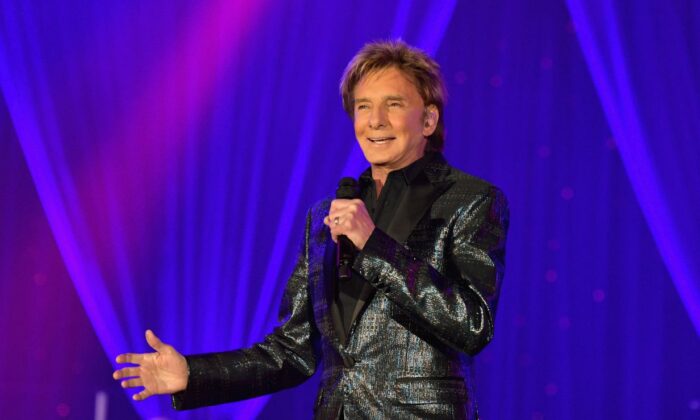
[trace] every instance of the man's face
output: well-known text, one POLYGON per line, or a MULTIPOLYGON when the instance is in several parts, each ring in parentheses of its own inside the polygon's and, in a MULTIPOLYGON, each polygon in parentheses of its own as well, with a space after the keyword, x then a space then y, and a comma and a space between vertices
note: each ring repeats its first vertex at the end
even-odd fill
POLYGON ((365 156, 374 169, 381 169, 387 172, 405 167, 423 156, 428 136, 434 132, 438 116, 436 107, 430 106, 427 110, 421 97, 413 83, 398 69, 391 67, 366 75, 356 86, 353 91, 354 103, 354 128, 356 137, 365 156))

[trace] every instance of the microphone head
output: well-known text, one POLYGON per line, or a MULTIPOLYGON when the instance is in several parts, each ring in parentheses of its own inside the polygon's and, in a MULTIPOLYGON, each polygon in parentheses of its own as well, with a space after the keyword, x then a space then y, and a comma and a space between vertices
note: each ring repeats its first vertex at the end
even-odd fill
POLYGON ((344 186, 353 186, 357 184, 357 181, 352 177, 345 177, 341 179, 338 184, 339 187, 344 186))
POLYGON ((357 180, 351 177, 343 177, 339 182, 338 187, 336 191, 336 198, 341 199, 354 199, 360 197, 360 193, 359 186, 357 180))

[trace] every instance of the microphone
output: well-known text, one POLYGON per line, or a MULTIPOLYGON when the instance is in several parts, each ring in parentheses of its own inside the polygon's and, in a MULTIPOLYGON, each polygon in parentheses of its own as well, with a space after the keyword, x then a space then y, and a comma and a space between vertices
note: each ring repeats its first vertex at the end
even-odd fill
MULTIPOLYGON (((336 264, 338 276, 339 280, 347 280, 351 278, 351 267, 357 253, 357 250, 351 240, 344 235, 339 235, 337 243, 336 264)), ((354 178, 348 177, 340 179, 336 193, 336 199, 354 199, 360 197, 359 187, 357 182, 354 178)))

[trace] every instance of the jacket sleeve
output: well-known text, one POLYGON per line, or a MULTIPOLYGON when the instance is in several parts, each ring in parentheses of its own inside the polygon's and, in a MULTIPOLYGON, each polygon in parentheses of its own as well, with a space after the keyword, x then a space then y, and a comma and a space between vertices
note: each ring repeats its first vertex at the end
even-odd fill
POLYGON ((305 239, 294 270, 286 285, 279 313, 280 325, 261 342, 246 349, 224 352, 186 356, 189 370, 189 376, 186 390, 172 395, 172 404, 175 409, 182 410, 246 399, 270 393, 297 385, 309 378, 315 372, 318 357, 314 347, 318 332, 313 321, 313 314, 309 299, 308 282, 308 251, 311 215, 309 211, 306 222, 305 239))
POLYGON ((415 252, 396 241, 376 227, 355 262, 353 268, 420 326, 431 332, 437 339, 457 350, 472 355, 478 353, 493 337, 495 312, 501 280, 504 273, 506 236, 509 220, 508 206, 503 192, 491 186, 485 193, 471 196, 466 203, 458 208, 449 220, 446 233, 436 240, 436 247, 444 247, 444 261, 442 270, 438 271, 426 261, 416 256, 415 252))

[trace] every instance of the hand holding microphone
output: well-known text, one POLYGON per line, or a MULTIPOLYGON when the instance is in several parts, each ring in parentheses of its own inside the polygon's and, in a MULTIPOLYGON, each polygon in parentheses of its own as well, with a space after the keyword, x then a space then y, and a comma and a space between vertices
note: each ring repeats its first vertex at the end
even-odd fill
POLYGON ((341 279, 350 275, 350 268, 357 250, 363 249, 375 226, 363 202, 359 198, 359 192, 356 181, 352 178, 343 178, 340 182, 336 195, 336 199, 331 202, 329 214, 323 221, 330 229, 333 240, 338 244, 338 274, 341 279))

